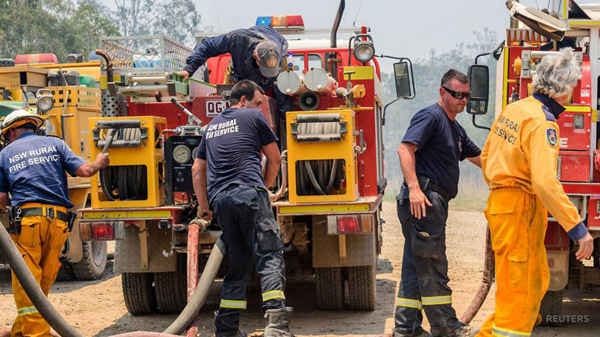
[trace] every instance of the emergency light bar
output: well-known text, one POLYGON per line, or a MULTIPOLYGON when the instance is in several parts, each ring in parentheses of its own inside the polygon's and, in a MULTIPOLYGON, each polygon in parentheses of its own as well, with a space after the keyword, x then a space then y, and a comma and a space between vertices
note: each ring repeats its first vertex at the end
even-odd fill
POLYGON ((270 26, 280 32, 285 33, 300 33, 304 31, 304 24, 303 19, 301 15, 287 15, 285 16, 263 16, 257 17, 256 21, 256 25, 270 26))

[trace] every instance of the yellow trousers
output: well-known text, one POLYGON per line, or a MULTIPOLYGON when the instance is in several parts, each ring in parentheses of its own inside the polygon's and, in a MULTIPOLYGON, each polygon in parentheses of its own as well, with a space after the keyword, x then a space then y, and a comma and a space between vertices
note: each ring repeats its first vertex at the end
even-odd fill
MULTIPOLYGON (((44 216, 29 216, 23 218, 21 222, 21 233, 13 234, 12 238, 23 257, 29 269, 44 293, 48 295, 51 286, 54 282, 61 265, 59 260, 60 254, 68 235, 68 227, 66 223, 57 219, 49 219, 44 216)), ((11 337, 34 337, 51 337, 49 325, 33 305, 13 272, 12 277, 12 285, 17 311, 17 316, 11 331, 11 337)))
POLYGON ((495 311, 486 321, 476 336, 481 337, 495 336, 508 337, 530 336, 539 313, 541 301, 549 285, 549 271, 544 241, 547 224, 547 211, 536 196, 517 188, 505 188, 492 190, 489 197, 486 212, 486 216, 491 233, 492 245, 495 256, 495 268, 497 288, 495 303, 495 311))

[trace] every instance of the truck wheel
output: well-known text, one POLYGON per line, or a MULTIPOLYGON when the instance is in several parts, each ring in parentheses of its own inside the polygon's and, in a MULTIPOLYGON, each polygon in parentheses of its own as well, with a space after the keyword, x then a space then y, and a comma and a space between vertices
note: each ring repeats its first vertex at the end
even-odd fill
POLYGON ((154 312, 156 305, 156 300, 153 288, 153 273, 122 273, 122 289, 127 310, 133 315, 141 315, 150 314, 154 312))
POLYGON ((359 266, 347 268, 347 288, 348 290, 346 298, 346 303, 349 309, 354 310, 358 310, 373 311, 375 308, 375 287, 376 283, 375 278, 375 269, 373 265, 369 266, 359 266))
POLYGON ((158 312, 164 314, 179 313, 185 306, 187 302, 187 281, 185 272, 162 272, 160 273, 155 273, 154 276, 155 292, 158 312))
POLYGON ((316 304, 318 308, 333 310, 343 308, 343 285, 342 272, 341 268, 315 268, 316 278, 316 304))
POLYGON ((550 318, 555 317, 559 317, 562 313, 562 309, 563 289, 558 291, 547 291, 541 303, 540 312, 541 320, 540 324, 544 326, 556 326, 561 323, 554 320, 550 318))
POLYGON ((107 262, 107 241, 84 241, 82 244, 82 249, 83 257, 80 262, 71 264, 73 272, 77 280, 96 280, 102 277, 106 268, 107 262))

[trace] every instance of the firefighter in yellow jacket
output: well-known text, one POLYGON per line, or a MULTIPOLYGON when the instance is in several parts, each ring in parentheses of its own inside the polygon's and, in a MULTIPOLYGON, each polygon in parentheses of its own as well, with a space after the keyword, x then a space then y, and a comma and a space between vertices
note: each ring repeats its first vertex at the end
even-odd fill
POLYGON ((557 178, 557 164, 559 149, 559 129, 555 121, 563 110, 580 76, 580 71, 574 59, 573 53, 569 50, 545 56, 536 67, 533 79, 534 95, 508 105, 494 123, 482 153, 482 167, 485 178, 491 190, 487 205, 486 216, 490 229, 495 257, 497 289, 495 311, 485 322, 477 336, 530 336, 537 318, 541 302, 549 284, 549 272, 544 242, 548 211, 561 224, 571 239, 578 242, 579 246, 575 256, 580 260, 589 258, 593 250, 593 240, 575 207, 569 200, 557 178))

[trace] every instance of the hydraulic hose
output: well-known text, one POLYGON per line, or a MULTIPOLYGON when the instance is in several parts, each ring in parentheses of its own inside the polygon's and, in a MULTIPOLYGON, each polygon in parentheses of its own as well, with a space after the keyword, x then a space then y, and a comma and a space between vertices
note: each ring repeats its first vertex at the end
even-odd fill
POLYGON ((483 276, 480 287, 469 306, 460 319, 460 321, 466 324, 470 323, 483 304, 488 294, 494 279, 494 254, 491 245, 491 238, 489 229, 488 227, 486 234, 485 255, 483 276))
POLYGON ((5 255, 13 271, 32 302, 48 323, 63 337, 84 337, 65 321, 57 312, 39 286, 37 282, 31 273, 20 253, 12 241, 3 224, 0 224, 0 248, 5 255))
POLYGON ((201 308, 205 302, 211 285, 218 271, 224 255, 225 253, 225 246, 222 240, 219 238, 213 247, 203 272, 202 273, 197 287, 193 293, 189 301, 180 314, 171 325, 164 330, 163 333, 170 334, 179 334, 185 330, 193 321, 198 315, 201 308))
MULTIPOLYGON (((34 305, 44 318, 58 333, 61 337, 85 337, 64 320, 49 301, 30 272, 21 255, 11 239, 3 224, 0 223, 0 249, 6 256, 9 264, 34 305)), ((116 337, 180 337, 178 334, 187 328, 198 314, 205 302, 211 285, 216 275, 224 256, 225 246, 220 238, 215 244, 208 259, 206 266, 199 281, 199 283, 190 300, 181 313, 169 327, 164 332, 146 332, 140 331, 114 335, 116 337)))

